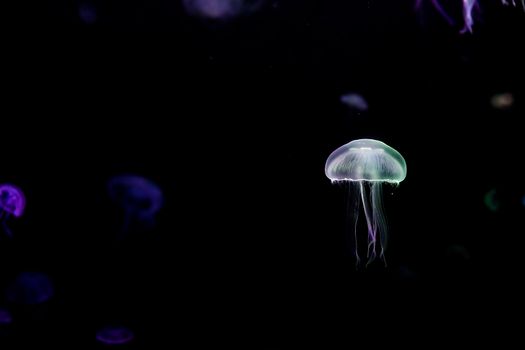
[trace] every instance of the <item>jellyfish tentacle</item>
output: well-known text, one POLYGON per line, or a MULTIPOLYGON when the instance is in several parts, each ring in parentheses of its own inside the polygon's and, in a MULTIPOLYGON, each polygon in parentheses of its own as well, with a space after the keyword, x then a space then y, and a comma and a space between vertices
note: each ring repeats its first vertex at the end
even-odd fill
POLYGON ((352 222, 353 230, 353 248, 354 254, 356 261, 356 267, 359 267, 360 263, 360 258, 358 248, 358 232, 357 228, 360 208, 360 195, 357 193, 361 191, 358 186, 353 182, 349 182, 349 194, 347 202, 347 213, 351 213, 350 221, 352 222))
POLYGON ((438 0, 433 0, 431 1, 433 6, 448 23, 449 25, 454 26, 455 24, 454 20, 452 19, 441 5, 438 0))
POLYGON ((382 183, 378 182, 372 183, 371 193, 370 197, 371 197, 373 217, 374 233, 379 236, 380 251, 379 255, 385 264, 386 265, 385 251, 387 246, 387 223, 385 213, 384 215, 383 198, 382 183))
POLYGON ((367 201, 365 194, 366 190, 363 184, 363 181, 359 181, 360 187, 360 192, 366 219, 368 231, 368 245, 367 254, 368 260, 367 264, 371 263, 375 259, 376 255, 376 238, 372 222, 372 215, 371 210, 367 201))
POLYGON ((9 217, 9 213, 6 211, 2 210, 1 212, 0 210, 0 219, 2 227, 7 237, 11 238, 13 237, 12 232, 9 228, 7 224, 7 221, 9 217))

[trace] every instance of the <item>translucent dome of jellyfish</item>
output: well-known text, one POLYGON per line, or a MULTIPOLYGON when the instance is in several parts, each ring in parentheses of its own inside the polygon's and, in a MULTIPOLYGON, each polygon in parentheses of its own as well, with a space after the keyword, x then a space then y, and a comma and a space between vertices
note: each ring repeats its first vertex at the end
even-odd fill
POLYGON ((334 183, 344 183, 349 185, 349 204, 352 208, 354 231, 355 254, 358 265, 360 261, 358 246, 357 222, 361 203, 365 215, 368 232, 367 241, 367 252, 368 264, 376 258, 379 244, 379 256, 385 261, 384 253, 386 248, 387 236, 386 220, 383 211, 383 198, 382 187, 383 183, 398 184, 405 179, 407 171, 406 162, 399 152, 382 142, 371 139, 358 139, 350 142, 340 147, 330 154, 325 164, 325 175, 334 183))
POLYGON ((227 20, 239 16, 239 15, 252 13, 261 7, 263 0, 182 0, 187 13, 191 15, 214 20, 227 20))
POLYGON ((7 225, 7 221, 9 217, 13 216, 17 218, 22 216, 24 212, 26 205, 26 201, 25 196, 21 189, 15 185, 9 184, 0 184, 0 220, 2 228, 5 233, 8 237, 12 237, 12 233, 7 225))
POLYGON ((108 192, 111 199, 123 210, 124 216, 122 231, 124 235, 128 232, 131 224, 137 224, 144 228, 149 228, 154 225, 155 220, 155 216, 162 207, 163 203, 163 194, 160 188, 153 181, 137 175, 119 175, 110 179, 108 183, 108 192))
POLYGON ((46 274, 38 272, 24 272, 19 274, 11 284, 6 288, 6 296, 8 301, 13 303, 27 305, 31 305, 43 303, 49 300, 54 294, 54 287, 52 282, 46 274))
POLYGON ((134 339, 134 335, 132 331, 126 327, 120 326, 108 326, 103 328, 96 333, 96 339, 100 342, 109 345, 118 345, 125 344, 130 342, 134 339))
MULTIPOLYGON (((480 5, 480 0, 456 0, 457 4, 462 7, 463 21, 463 27, 461 33, 469 32, 473 32, 474 18, 474 12, 479 11, 480 5)), ((449 14, 449 10, 448 12, 442 4, 447 2, 443 0, 416 0, 415 7, 418 10, 422 8, 424 3, 428 3, 451 25, 455 25, 455 21, 449 14)), ((525 0, 501 0, 503 5, 508 5, 517 6, 520 1, 521 5, 525 11, 525 0)))

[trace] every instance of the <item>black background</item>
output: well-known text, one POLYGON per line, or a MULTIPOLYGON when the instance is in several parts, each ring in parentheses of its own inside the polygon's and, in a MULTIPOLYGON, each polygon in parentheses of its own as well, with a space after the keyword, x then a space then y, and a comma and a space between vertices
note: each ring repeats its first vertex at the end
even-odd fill
POLYGON ((53 278, 58 293, 48 304, 35 307, 8 306, 16 319, 0 338, 7 347, 40 344, 92 344, 94 331, 109 323, 125 324, 136 333, 132 348, 228 346, 235 348, 290 348, 310 345, 323 348, 412 343, 511 341, 515 335, 510 315, 519 314, 521 307, 523 208, 523 101, 525 15, 521 9, 501 6, 498 1, 484 1, 473 34, 459 35, 459 26, 449 27, 430 6, 415 13, 412 1, 294 1, 267 3, 256 13, 226 22, 208 21, 186 15, 179 1, 94 1, 99 21, 89 26, 79 19, 75 1, 9 4, 2 13, 2 156, 0 180, 17 184, 25 191, 28 205, 25 216, 9 223, 16 237, 0 241, 2 288, 20 271, 43 271, 53 278), (356 138, 378 138, 396 149, 407 159, 408 177, 396 188, 385 188, 385 205, 390 231, 386 268, 380 263, 356 271, 346 240, 345 188, 331 184, 324 174, 324 161, 335 148, 356 138), (122 242, 115 242, 120 214, 106 194, 106 179, 121 173, 138 173, 151 179, 164 189, 165 203, 153 231, 135 233, 122 242), (357 113, 338 101, 342 93, 361 92, 371 106, 367 112, 357 113), (507 111, 491 107, 492 95, 511 91, 516 103, 507 111), (484 205, 484 195, 495 187, 502 209, 494 213, 484 205))

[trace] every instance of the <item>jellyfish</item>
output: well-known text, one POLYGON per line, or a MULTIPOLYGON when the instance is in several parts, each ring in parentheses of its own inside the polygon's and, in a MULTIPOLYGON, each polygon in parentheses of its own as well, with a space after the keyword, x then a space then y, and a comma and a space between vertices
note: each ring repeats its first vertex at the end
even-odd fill
POLYGON ((10 313, 7 309, 0 308, 0 325, 6 325, 11 323, 12 321, 12 317, 10 313))
POLYGON ((33 305, 47 302, 54 294, 54 287, 52 281, 46 274, 38 272, 21 272, 15 279, 6 289, 6 294, 7 300, 13 303, 27 305, 33 305))
POLYGON ((501 204, 498 198, 498 191, 495 189, 497 188, 493 188, 487 192, 484 197, 484 203, 487 208, 492 212, 496 212, 500 210, 501 204))
POLYGON ((501 110, 507 110, 511 108, 513 106, 514 102, 514 98, 513 94, 509 92, 504 92, 506 93, 499 93, 492 96, 490 102, 493 108, 501 110))
POLYGON ((325 175, 334 183, 343 183, 349 185, 350 193, 349 204, 352 208, 356 262, 359 266, 360 260, 358 245, 357 222, 361 204, 365 215, 368 233, 367 238, 367 265, 376 259, 378 249, 380 258, 386 263, 385 254, 387 239, 387 231, 386 220, 383 210, 383 199, 382 184, 387 183, 396 185, 405 179, 407 170, 405 161, 401 154, 391 147, 380 141, 369 139, 358 139, 350 142, 340 147, 330 154, 325 164, 325 175))
POLYGON ((98 341, 108 345, 116 345, 125 344, 130 342, 134 339, 134 335, 132 331, 126 327, 120 326, 108 326, 96 332, 96 338, 98 341))
POLYGON ((263 0, 183 0, 184 6, 188 14, 213 20, 227 20, 243 14, 247 14, 256 11, 262 4, 263 0))
POLYGON ((98 17, 97 15, 97 11, 93 4, 89 2, 83 2, 78 5, 78 15, 81 21, 84 23, 89 25, 94 23, 97 22, 98 17))
POLYGON ((155 221, 155 216, 161 208, 163 204, 163 195, 161 189, 152 181, 143 177, 135 175, 121 175, 111 178, 108 184, 108 190, 110 198, 123 210, 124 218, 122 228, 122 236, 127 235, 131 224, 139 225, 143 228, 149 228, 153 226, 155 221))
POLYGON ((8 237, 12 237, 12 233, 8 226, 7 227, 7 222, 10 216, 17 218, 22 216, 24 212, 26 204, 25 196, 20 188, 14 185, 10 184, 2 184, 0 187, 0 219, 1 225, 5 233, 8 237))
MULTIPOLYGON (((473 16, 474 10, 479 11, 479 0, 457 0, 458 5, 461 4, 462 8, 463 22, 463 26, 460 33, 473 32, 474 19, 473 16)), ((431 3, 435 10, 451 25, 455 25, 455 21, 448 13, 444 8, 439 0, 426 0, 431 3)), ((508 5, 517 6, 517 2, 516 0, 501 0, 503 5, 508 5)), ((422 5, 425 0, 420 0, 416 0, 415 5, 416 10, 421 9, 422 5)), ((521 5, 525 10, 525 0, 518 0, 521 1, 521 5)))
POLYGON ((368 104, 366 100, 360 94, 354 93, 348 93, 341 96, 340 99, 341 102, 346 105, 352 109, 354 109, 360 112, 364 112, 368 110, 368 104))

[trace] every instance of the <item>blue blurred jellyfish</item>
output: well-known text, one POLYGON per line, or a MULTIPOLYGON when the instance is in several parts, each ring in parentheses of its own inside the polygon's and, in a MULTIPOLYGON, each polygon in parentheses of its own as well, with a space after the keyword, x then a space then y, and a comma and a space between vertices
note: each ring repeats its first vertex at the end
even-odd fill
MULTIPOLYGON (((461 29, 461 33, 472 32, 474 23, 473 15, 474 11, 479 11, 479 0, 457 0, 459 6, 460 3, 462 7, 463 21, 463 28, 461 29)), ((424 2, 429 2, 440 14, 450 25, 455 25, 455 20, 447 12, 442 5, 442 1, 438 0, 416 0, 415 6, 417 10, 421 9, 424 2)), ((516 6, 518 1, 514 0, 501 0, 504 5, 511 5, 516 6)), ((525 0, 520 0, 523 8, 525 9, 525 0)))
POLYGON ((377 257, 377 246, 379 246, 379 256, 385 261, 384 252, 386 248, 387 236, 386 220, 383 211, 383 200, 382 187, 383 183, 398 184, 405 179, 407 170, 405 161, 399 152, 382 142, 371 139, 360 139, 348 143, 338 148, 330 154, 326 162, 325 169, 326 176, 334 183, 348 184, 350 191, 350 203, 354 222, 355 246, 355 254, 358 265, 360 260, 358 249, 357 221, 361 204, 365 215, 368 232, 367 241, 367 251, 368 263, 372 262, 377 257))
POLYGON ((122 209, 124 216, 122 228, 122 236, 126 235, 130 229, 130 225, 138 225, 142 228, 151 228, 155 222, 155 216, 162 207, 163 203, 163 195, 161 189, 152 181, 143 177, 135 175, 119 175, 110 179, 108 183, 108 192, 111 199, 122 209))
POLYGON ((94 24, 97 20, 97 12, 93 4, 88 2, 83 2, 78 5, 78 15, 82 22, 86 24, 94 24))
POLYGON ((108 326, 96 332, 96 340, 102 343, 109 345, 118 345, 125 344, 130 342, 134 339, 134 335, 132 331, 126 327, 120 326, 108 326))
POLYGON ((0 220, 3 230, 7 236, 12 237, 12 233, 7 225, 7 221, 11 215, 17 218, 23 215, 26 206, 26 202, 24 194, 20 188, 14 185, 10 184, 0 184, 0 220))
POLYGON ((50 279, 46 274, 37 272, 24 272, 19 274, 11 284, 7 287, 6 294, 7 300, 13 303, 27 305, 32 305, 44 303, 54 296, 54 286, 50 279))
POLYGON ((227 20, 239 16, 239 15, 252 13, 261 7, 263 0, 183 0, 183 4, 188 14, 213 20, 227 20))

